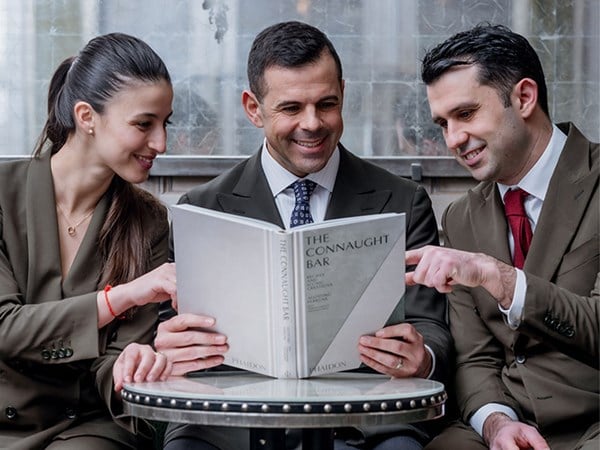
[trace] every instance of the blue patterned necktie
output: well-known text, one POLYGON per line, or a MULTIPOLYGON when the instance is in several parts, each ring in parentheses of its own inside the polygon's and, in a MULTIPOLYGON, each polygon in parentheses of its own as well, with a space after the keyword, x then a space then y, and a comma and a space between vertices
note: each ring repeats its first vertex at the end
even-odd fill
POLYGON ((314 222, 310 212, 310 198, 316 186, 316 183, 307 179, 299 180, 293 183, 292 186, 294 190, 295 198, 295 205, 291 215, 290 226, 292 228, 301 225, 314 222))

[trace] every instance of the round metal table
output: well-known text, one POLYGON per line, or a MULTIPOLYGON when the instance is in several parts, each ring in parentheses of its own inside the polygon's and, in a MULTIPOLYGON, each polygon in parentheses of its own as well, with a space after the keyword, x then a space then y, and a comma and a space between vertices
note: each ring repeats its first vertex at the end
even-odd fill
POLYGON ((163 382, 130 383, 125 386, 122 393, 125 412, 138 417, 161 421, 251 428, 251 449, 284 449, 284 428, 299 428, 303 430, 303 448, 318 449, 333 449, 333 429, 337 427, 370 426, 424 421, 440 417, 444 414, 444 406, 447 396, 441 383, 423 379, 394 379, 378 374, 354 373, 341 373, 306 379, 275 379, 256 374, 237 372, 208 372, 189 377, 173 377, 163 382))

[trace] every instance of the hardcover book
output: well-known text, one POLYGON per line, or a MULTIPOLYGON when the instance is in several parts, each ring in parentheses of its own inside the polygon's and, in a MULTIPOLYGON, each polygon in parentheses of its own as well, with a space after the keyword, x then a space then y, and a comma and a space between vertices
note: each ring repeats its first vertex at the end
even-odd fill
POLYGON ((405 214, 390 213, 329 220, 285 230, 272 223, 184 204, 171 207, 176 268, 179 312, 209 315, 216 319, 215 330, 227 336, 229 347, 224 364, 278 378, 304 378, 358 368, 361 364, 357 347, 360 336, 373 333, 384 325, 393 312, 395 321, 403 319, 405 231, 405 214))

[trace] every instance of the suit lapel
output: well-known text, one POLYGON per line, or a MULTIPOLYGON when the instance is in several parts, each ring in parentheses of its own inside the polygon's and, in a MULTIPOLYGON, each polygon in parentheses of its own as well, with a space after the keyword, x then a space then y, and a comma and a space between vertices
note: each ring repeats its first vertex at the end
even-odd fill
POLYGON ((217 193, 217 201, 224 212, 253 218, 270 222, 284 228, 284 225, 281 219, 270 188, 260 162, 260 158, 261 150, 248 159, 247 163, 242 173, 231 194, 221 193, 217 193))
POLYGON ((46 151, 39 159, 33 157, 28 172, 26 198, 27 232, 28 258, 28 277, 26 298, 34 302, 41 302, 45 300, 62 298, 60 264, 56 264, 60 259, 57 223, 53 183, 50 168, 50 152, 46 151))
POLYGON ((43 300, 63 298, 86 293, 96 290, 102 264, 97 245, 98 235, 108 208, 108 201, 104 196, 97 206, 80 247, 68 274, 63 281, 60 266, 60 254, 53 182, 50 167, 50 155, 48 151, 38 159, 33 158, 28 174, 26 199, 28 250, 29 265, 27 298, 43 300))
POLYGON ((63 280, 62 287, 65 298, 97 290, 102 268, 102 262, 100 253, 98 250, 98 242, 99 234, 109 208, 109 200, 106 193, 100 200, 92 216, 90 223, 73 262, 67 275, 63 280))
POLYGON ((391 190, 376 190, 368 176, 364 170, 364 166, 358 162, 358 158, 349 152, 340 144, 340 163, 334 187, 326 213, 325 220, 337 218, 357 216, 381 213, 388 201, 391 195, 391 190))
POLYGON ((571 126, 569 132, 568 139, 555 171, 552 176, 524 268, 527 271, 547 280, 552 279, 577 230, 580 222, 586 210, 595 186, 598 181, 598 173, 590 168, 589 142, 581 135, 577 129, 571 126))
POLYGON ((513 265, 507 238, 508 229, 502 201, 496 187, 495 183, 488 183, 478 191, 469 191, 468 195, 470 196, 473 207, 470 214, 470 219, 472 223, 472 229, 477 231, 473 237, 476 243, 475 247, 478 251, 492 256, 508 264, 513 265))

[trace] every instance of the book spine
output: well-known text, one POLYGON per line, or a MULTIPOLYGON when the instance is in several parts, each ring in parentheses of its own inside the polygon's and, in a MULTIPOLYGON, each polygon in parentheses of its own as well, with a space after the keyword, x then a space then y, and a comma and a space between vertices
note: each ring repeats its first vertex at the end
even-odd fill
POLYGON ((273 333, 271 341, 273 348, 275 371, 275 376, 279 378, 297 378, 296 355, 295 317, 294 304, 294 268, 292 246, 292 238, 290 234, 283 232, 273 232, 272 259, 273 277, 271 278, 273 283, 271 300, 272 328, 273 333))
POLYGON ((294 305, 295 313, 295 344, 297 372, 299 378, 307 378, 310 374, 308 359, 307 311, 305 281, 304 248, 303 241, 304 237, 304 233, 296 231, 293 235, 293 246, 294 266, 293 279, 295 280, 294 289, 294 295, 295 301, 294 305))

